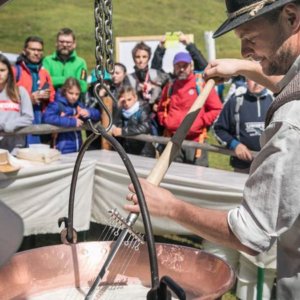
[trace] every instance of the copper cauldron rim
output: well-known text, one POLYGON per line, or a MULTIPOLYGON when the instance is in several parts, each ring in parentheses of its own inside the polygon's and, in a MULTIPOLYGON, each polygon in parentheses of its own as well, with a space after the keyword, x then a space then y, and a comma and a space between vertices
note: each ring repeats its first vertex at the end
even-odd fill
MULTIPOLYGON (((109 253, 112 242, 83 242, 72 245, 66 245, 62 244, 37 248, 17 253, 7 264, 0 269, 0 294, 6 299, 24 299, 28 296, 68 286, 79 287, 90 287, 90 280, 97 275, 104 261, 104 257, 109 253)), ((168 275, 184 289, 189 295, 188 299, 216 299, 228 291, 233 285, 235 281, 235 275, 232 268, 221 258, 202 250, 180 245, 156 243, 157 256, 159 267, 159 276, 168 275)), ((138 280, 145 286, 151 288, 150 271, 147 248, 145 244, 140 250, 136 261, 127 268, 125 275, 129 285, 138 280)), ((122 249, 114 258, 114 263, 121 265, 122 249)), ((108 277, 104 279, 106 283, 115 283, 114 279, 108 277)))

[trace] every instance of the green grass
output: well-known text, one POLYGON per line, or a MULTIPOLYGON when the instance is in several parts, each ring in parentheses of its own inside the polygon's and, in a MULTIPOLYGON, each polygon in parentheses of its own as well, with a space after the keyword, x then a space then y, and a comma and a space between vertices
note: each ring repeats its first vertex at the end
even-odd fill
MULTIPOLYGON (((0 9, 0 20, 1 24, 0 33, 1 46, 0 50, 4 52, 20 53, 22 49, 24 40, 28 35, 38 35, 45 39, 45 56, 54 50, 56 32, 63 27, 69 27, 74 29, 77 37, 77 48, 79 55, 86 59, 90 70, 95 66, 94 50, 95 46, 94 33, 94 1, 88 0, 59 0, 54 1, 38 0, 12 0, 0 9)), ((223 0, 190 0, 187 4, 179 0, 155 0, 149 1, 133 0, 113 1, 113 33, 115 37, 120 36, 161 35, 168 31, 182 31, 186 33, 193 33, 197 45, 205 55, 204 36, 204 31, 214 31, 222 22, 225 18, 225 8, 223 0)), ((230 33, 216 40, 217 57, 240 57, 239 50, 239 41, 230 33)))
MULTIPOLYGON (((18 53, 22 51, 24 40, 28 35, 39 35, 45 40, 45 55, 52 53, 55 48, 56 32, 63 27, 69 27, 75 30, 77 41, 77 48, 78 54, 86 59, 89 70, 95 67, 95 59, 94 50, 95 46, 94 31, 94 1, 88 0, 59 0, 54 1, 38 0, 12 0, 0 9, 0 38, 1 42, 0 51, 18 53)), ((224 0, 188 0, 188 5, 180 0, 154 0, 150 1, 132 0, 113 1, 113 37, 134 36, 161 35, 168 31, 180 31, 194 34, 195 42, 205 55, 204 31, 214 31, 222 22, 226 18, 224 0)), ((216 40, 216 47, 217 57, 240 57, 238 39, 234 37, 233 33, 230 33, 216 40)), ((217 154, 210 152, 209 157, 210 167, 227 170, 231 170, 228 162, 229 156, 217 154)), ((218 144, 211 134, 208 143, 218 144)))
MULTIPOLYGON (((230 171, 233 171, 233 169, 229 164, 229 157, 228 155, 218 154, 220 153, 209 152, 208 156, 209 160, 209 167, 219 169, 230 171)), ((213 131, 209 131, 208 135, 208 139, 207 142, 212 145, 219 145, 212 132, 213 131)))

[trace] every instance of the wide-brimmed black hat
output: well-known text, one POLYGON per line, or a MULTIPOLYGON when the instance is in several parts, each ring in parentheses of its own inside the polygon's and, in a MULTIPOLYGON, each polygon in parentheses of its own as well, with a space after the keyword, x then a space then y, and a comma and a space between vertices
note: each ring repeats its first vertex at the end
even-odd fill
POLYGON ((215 38, 220 36, 253 19, 264 14, 269 12, 295 0, 226 0, 226 5, 228 18, 215 32, 213 36, 215 38))

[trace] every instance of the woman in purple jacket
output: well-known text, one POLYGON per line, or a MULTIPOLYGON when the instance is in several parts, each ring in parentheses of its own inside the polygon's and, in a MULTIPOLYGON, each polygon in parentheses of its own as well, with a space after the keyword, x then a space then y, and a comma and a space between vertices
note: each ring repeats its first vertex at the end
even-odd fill
MULTIPOLYGON (((100 120, 100 111, 94 108, 87 108, 84 104, 79 101, 81 90, 80 85, 77 79, 70 77, 65 82, 60 91, 57 91, 54 102, 49 104, 44 113, 43 118, 44 123, 50 124, 62 127, 81 127, 86 119, 90 119, 96 122, 100 120)), ((59 133, 55 139, 54 144, 56 149, 64 153, 78 152, 82 143, 81 131, 71 131, 69 132, 59 133)))

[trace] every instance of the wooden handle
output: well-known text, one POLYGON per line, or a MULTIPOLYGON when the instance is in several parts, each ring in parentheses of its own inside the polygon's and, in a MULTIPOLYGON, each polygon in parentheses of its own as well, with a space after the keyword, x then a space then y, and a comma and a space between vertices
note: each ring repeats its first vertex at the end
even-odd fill
POLYGON ((185 117, 177 130, 171 139, 167 144, 163 152, 157 161, 154 167, 148 176, 147 181, 153 184, 158 186, 163 178, 169 167, 171 163, 176 156, 189 130, 208 97, 212 89, 215 85, 215 81, 213 79, 209 79, 206 83, 204 88, 196 99, 185 117))
MULTIPOLYGON (((113 109, 113 100, 109 97, 105 97, 104 96, 103 101, 104 104, 111 113, 112 115, 113 109)), ((102 110, 101 119, 102 124, 105 129, 107 127, 109 123, 109 119, 107 113, 104 112, 104 110, 102 110)), ((101 137, 101 149, 110 150, 111 150, 111 145, 105 138, 101 137)))

